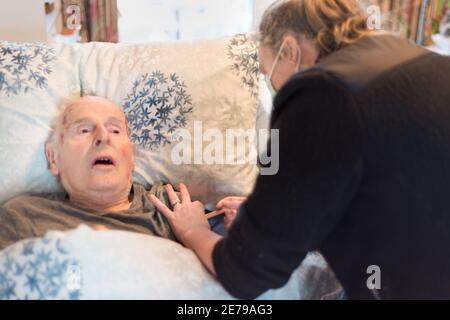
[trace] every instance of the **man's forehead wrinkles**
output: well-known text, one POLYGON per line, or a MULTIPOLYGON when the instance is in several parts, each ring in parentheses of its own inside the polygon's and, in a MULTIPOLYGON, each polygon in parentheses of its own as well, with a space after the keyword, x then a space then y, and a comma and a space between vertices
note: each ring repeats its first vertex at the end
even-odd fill
POLYGON ((79 109, 77 113, 76 110, 72 110, 66 113, 66 120, 71 120, 70 122, 80 121, 78 119, 86 119, 97 120, 101 119, 107 121, 115 120, 122 121, 126 122, 126 118, 124 113, 119 109, 118 112, 113 112, 110 110, 83 110, 79 109))
POLYGON ((95 120, 91 118, 85 117, 83 118, 82 118, 69 122, 68 125, 69 127, 75 125, 87 122, 95 122, 95 120))
POLYGON ((75 125, 85 121, 94 122, 98 122, 100 117, 102 118, 101 122, 114 125, 119 123, 127 128, 128 128, 128 124, 126 116, 123 110, 117 105, 110 103, 105 103, 101 100, 95 99, 81 99, 68 107, 64 113, 62 124, 63 130, 69 129, 75 125))
POLYGON ((125 123, 126 122, 124 118, 116 116, 111 116, 104 119, 98 119, 100 118, 86 116, 86 117, 79 118, 72 121, 71 122, 71 123, 88 122, 96 122, 99 120, 101 120, 106 123, 115 121, 116 122, 121 122, 125 123))

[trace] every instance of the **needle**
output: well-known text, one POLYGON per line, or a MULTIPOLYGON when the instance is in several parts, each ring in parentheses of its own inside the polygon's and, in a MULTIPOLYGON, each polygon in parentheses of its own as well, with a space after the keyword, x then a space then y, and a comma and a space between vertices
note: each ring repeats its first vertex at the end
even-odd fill
POLYGON ((206 218, 209 219, 210 219, 225 213, 225 209, 223 209, 219 211, 213 211, 207 214, 206 213, 206 218))

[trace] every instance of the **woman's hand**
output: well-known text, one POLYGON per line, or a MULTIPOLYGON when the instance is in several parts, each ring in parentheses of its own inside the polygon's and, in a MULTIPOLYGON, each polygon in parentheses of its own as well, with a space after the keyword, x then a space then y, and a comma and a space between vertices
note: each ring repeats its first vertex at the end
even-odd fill
POLYGON ((228 231, 237 214, 238 209, 242 203, 246 201, 247 197, 240 197, 236 196, 234 197, 229 197, 225 198, 218 202, 216 206, 218 210, 224 210, 225 216, 224 221, 225 227, 228 231))
POLYGON ((167 219, 177 239, 186 246, 189 247, 188 239, 190 234, 204 230, 210 230, 210 226, 204 212, 204 207, 202 203, 198 201, 192 202, 187 188, 184 184, 180 184, 180 194, 181 200, 178 196, 171 185, 166 185, 165 187, 171 204, 174 210, 171 210, 154 195, 150 195, 150 199, 157 208, 167 219))

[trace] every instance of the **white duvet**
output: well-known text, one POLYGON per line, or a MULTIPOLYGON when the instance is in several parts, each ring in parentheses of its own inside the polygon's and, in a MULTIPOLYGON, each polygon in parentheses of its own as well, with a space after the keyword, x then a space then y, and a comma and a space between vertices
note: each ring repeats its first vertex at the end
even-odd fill
MULTIPOLYGON (((175 242, 162 238, 121 231, 96 231, 83 225, 69 232, 49 232, 45 237, 21 241, 0 252, 0 299, 233 299, 202 265, 194 253, 175 242)), ((339 284, 321 256, 317 254, 309 254, 303 263, 293 274, 290 280, 283 288, 268 291, 257 299, 310 299, 333 298, 340 296, 341 290, 339 284)))

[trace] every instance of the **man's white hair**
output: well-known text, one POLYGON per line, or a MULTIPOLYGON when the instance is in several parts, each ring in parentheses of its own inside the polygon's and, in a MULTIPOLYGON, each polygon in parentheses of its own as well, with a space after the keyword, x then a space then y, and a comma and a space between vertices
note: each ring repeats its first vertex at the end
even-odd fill
POLYGON ((61 132, 63 128, 64 124, 64 119, 67 113, 71 106, 81 98, 80 96, 71 96, 62 99, 58 105, 56 117, 53 120, 50 128, 50 132, 47 140, 45 145, 57 146, 61 141, 61 132))

